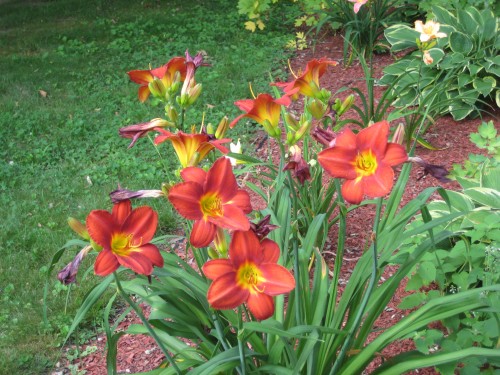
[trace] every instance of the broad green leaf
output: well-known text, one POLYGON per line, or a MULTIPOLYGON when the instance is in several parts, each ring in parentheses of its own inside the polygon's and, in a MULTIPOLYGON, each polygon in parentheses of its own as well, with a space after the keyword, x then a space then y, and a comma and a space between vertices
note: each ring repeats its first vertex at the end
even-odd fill
POLYGON ((391 50, 394 52, 400 51, 412 47, 416 47, 416 41, 419 37, 419 33, 414 29, 402 24, 397 24, 399 25, 394 25, 386 29, 384 33, 387 40, 391 45, 391 50))
POLYGON ((468 35, 472 35, 476 33, 478 29, 478 24, 475 20, 474 18, 467 10, 459 9, 457 15, 458 21, 462 30, 468 35))
POLYGON ((469 36, 465 34, 458 31, 453 31, 455 32, 450 33, 449 40, 449 44, 452 51, 458 53, 462 53, 466 55, 472 51, 473 47, 473 43, 469 36))
POLYGON ((488 188, 482 187, 477 187, 475 188, 471 188, 464 190, 464 193, 476 202, 485 206, 490 207, 496 209, 500 209, 500 191, 495 189, 488 188))
POLYGON ((487 77, 480 78, 476 78, 473 80, 473 84, 474 88, 480 92, 483 96, 485 96, 489 95, 496 85, 496 81, 493 77, 489 76, 485 76, 487 77))

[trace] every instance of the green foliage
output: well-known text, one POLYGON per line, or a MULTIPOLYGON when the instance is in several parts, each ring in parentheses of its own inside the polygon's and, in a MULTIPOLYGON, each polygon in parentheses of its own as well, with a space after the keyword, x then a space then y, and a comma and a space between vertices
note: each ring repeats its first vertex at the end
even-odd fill
MULTIPOLYGON (((499 139, 492 123, 482 122, 478 133, 471 134, 471 140, 485 149, 487 144, 496 144, 488 149, 490 156, 479 158, 471 154, 469 161, 463 166, 456 166, 452 175, 460 182, 463 188, 462 192, 448 191, 441 193, 444 200, 430 202, 419 218, 410 225, 416 229, 425 223, 453 212, 463 212, 464 214, 436 229, 435 233, 440 230, 453 230, 457 235, 445 241, 436 241, 435 249, 424 255, 421 261, 409 278, 407 289, 418 292, 406 297, 401 304, 401 308, 413 308, 444 295, 457 294, 483 286, 500 285, 500 190, 500 165, 498 161, 499 139), (436 286, 438 290, 421 289, 432 284, 436 286)), ((426 329, 415 334, 414 339, 418 350, 423 353, 440 348, 447 353, 473 346, 488 348, 496 348, 500 334, 500 301, 497 295, 486 295, 495 307, 491 310, 471 312, 441 321, 447 331, 446 337, 440 331, 426 329)), ((485 365, 485 361, 478 358, 464 361, 467 371, 478 371, 485 365)), ((423 238, 415 237, 407 240, 398 257, 405 253, 410 253, 423 238)), ((454 373, 455 365, 437 366, 443 373, 454 373)), ((499 364, 497 359, 492 365, 499 364)))
MULTIPOLYGON (((384 69, 384 76, 381 80, 381 84, 392 84, 398 80, 392 89, 399 99, 393 104, 399 107, 414 105, 416 97, 432 98, 433 115, 451 114, 456 121, 475 114, 486 105, 500 105, 500 61, 498 54, 500 47, 500 35, 498 31, 498 22, 490 9, 479 11, 472 6, 465 9, 458 8, 451 12, 439 6, 433 6, 433 13, 443 32, 447 34, 446 38, 439 39, 436 46, 428 51, 433 60, 430 64, 422 66, 422 51, 415 51, 384 69)), ((418 32, 404 25, 394 25, 385 30, 385 36, 392 46, 391 51, 395 52, 414 47, 419 37, 418 32)))
MULTIPOLYGON (((6 294, 9 299, 0 303, 0 374, 45 374, 55 362, 58 349, 69 331, 74 313, 97 279, 89 273, 78 277, 79 285, 68 290, 51 277, 47 292, 47 322, 43 322, 42 299, 47 265, 55 249, 66 241, 69 231, 66 223, 68 215, 83 220, 92 208, 110 208, 108 193, 118 185, 137 190, 147 184, 160 184, 175 170, 167 163, 161 164, 147 137, 136 145, 137 152, 126 152, 128 141, 115 136, 121 126, 145 121, 147 115, 159 116, 164 109, 149 104, 136 105, 137 86, 129 81, 126 72, 133 69, 145 69, 165 63, 165 50, 174 55, 183 55, 187 47, 192 51, 205 50, 212 67, 205 70, 205 80, 218 88, 201 98, 202 104, 196 116, 187 120, 198 125, 204 110, 206 122, 217 123, 223 115, 235 116, 232 102, 248 93, 248 81, 252 81, 256 93, 266 84, 269 70, 277 76, 284 73, 281 62, 287 56, 281 51, 289 36, 286 30, 271 22, 266 36, 249 34, 240 26, 237 12, 232 1, 212 1, 200 6, 198 1, 141 2, 115 1, 70 1, 26 2, 5 1, 0 3, 0 67, 3 72, 0 82, 0 137, 3 143, 0 153, 0 202, 4 208, 0 238, 0 296, 6 290, 14 289, 6 294)), ((168 206, 160 202, 152 202, 161 219, 160 233, 168 233, 178 226, 168 206)), ((83 321, 79 334, 83 337, 86 330, 93 333, 101 306, 97 304, 83 321)), ((60 259, 61 264, 70 261, 81 248, 74 246, 67 249, 60 259)), ((91 267, 94 258, 89 257, 82 265, 83 270, 91 267)), ((175 157, 172 152, 161 151, 166 159, 175 157)))

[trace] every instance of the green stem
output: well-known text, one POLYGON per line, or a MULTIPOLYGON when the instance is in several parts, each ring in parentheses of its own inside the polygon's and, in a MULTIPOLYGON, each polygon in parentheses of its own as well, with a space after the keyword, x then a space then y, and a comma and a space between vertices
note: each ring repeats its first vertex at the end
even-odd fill
POLYGON ((167 360, 178 374, 182 373, 161 340, 147 320, 139 306, 135 303, 132 300, 129 296, 123 289, 118 276, 116 272, 113 273, 115 279, 118 290, 120 294, 129 305, 135 312, 140 319, 150 335, 151 335, 161 349, 167 360))
POLYGON ((383 198, 379 198, 377 201, 376 214, 373 227, 373 242, 372 246, 373 252, 372 251, 373 260, 371 277, 366 291, 364 295, 359 308, 353 322, 350 326, 350 328, 343 345, 329 375, 337 374, 343 362, 354 336, 356 330, 360 325, 363 316, 370 297, 376 285, 378 269, 377 235, 381 212, 383 198))
POLYGON ((244 344, 242 339, 243 335, 243 321, 242 317, 243 313, 242 311, 241 304, 238 308, 238 344, 239 352, 241 367, 241 372, 238 372, 242 375, 246 375, 246 368, 244 350, 244 344))

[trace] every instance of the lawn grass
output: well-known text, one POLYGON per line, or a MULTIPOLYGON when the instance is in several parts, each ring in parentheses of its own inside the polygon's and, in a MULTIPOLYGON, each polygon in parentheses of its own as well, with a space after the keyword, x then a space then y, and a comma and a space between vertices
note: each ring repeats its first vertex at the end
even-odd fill
MULTIPOLYGON (((197 74, 204 87, 199 107, 205 111, 205 122, 217 124, 223 115, 235 116, 238 112, 232 102, 249 96, 248 82, 252 82, 255 93, 267 91, 268 74, 282 75, 286 54, 283 48, 290 36, 284 19, 267 22, 266 33, 252 34, 243 29, 243 20, 237 15, 236 3, 230 0, 208 1, 187 0, 177 1, 89 1, 62 0, 46 2, 0 1, 0 136, 0 203, 3 209, 0 238, 0 374, 44 374, 51 368, 77 308, 84 295, 98 281, 91 273, 78 275, 79 284, 70 292, 51 275, 48 292, 48 322, 42 320, 43 292, 47 267, 53 254, 69 239, 75 237, 65 222, 69 215, 83 221, 91 209, 112 207, 107 195, 119 184, 130 189, 157 188, 177 166, 167 161, 173 156, 164 149, 164 163, 160 162, 148 139, 141 139, 133 149, 127 150, 128 141, 117 136, 119 126, 143 122, 162 115, 162 107, 137 102, 137 86, 128 80, 126 71, 158 66, 189 49, 192 54, 204 50, 211 68, 201 68, 197 74)), ((162 234, 171 231, 177 224, 167 202, 149 202, 160 212, 162 234)), ((87 331, 100 321, 97 309, 88 316, 87 331)), ((60 269, 79 249, 71 248, 60 262, 60 269)), ((198 112, 187 121, 199 124, 202 114, 198 112)), ((92 266, 93 257, 85 260, 84 267, 92 266)))

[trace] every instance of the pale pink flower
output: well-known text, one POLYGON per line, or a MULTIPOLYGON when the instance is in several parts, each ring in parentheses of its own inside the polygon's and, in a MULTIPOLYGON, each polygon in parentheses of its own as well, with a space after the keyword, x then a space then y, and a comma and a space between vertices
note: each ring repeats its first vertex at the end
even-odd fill
POLYGON ((423 53, 423 62, 427 65, 429 65, 433 63, 433 59, 429 52, 430 51, 425 50, 423 53))
POLYGON ((446 37, 448 35, 439 31, 440 24, 436 22, 432 21, 428 21, 424 24, 418 19, 415 23, 415 30, 420 33, 420 42, 426 42, 433 39, 446 37))
POLYGON ((354 6, 354 13, 358 13, 362 5, 366 4, 369 1, 367 0, 347 0, 350 2, 355 3, 354 6))

